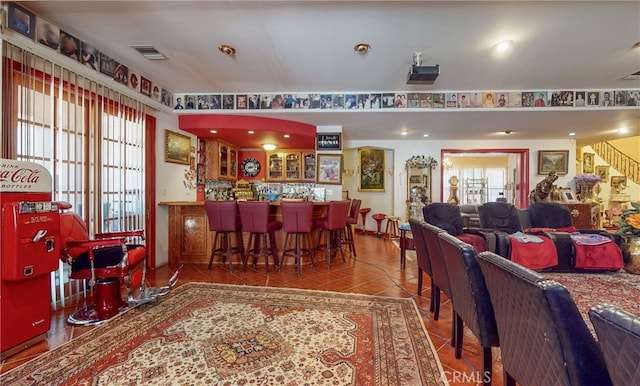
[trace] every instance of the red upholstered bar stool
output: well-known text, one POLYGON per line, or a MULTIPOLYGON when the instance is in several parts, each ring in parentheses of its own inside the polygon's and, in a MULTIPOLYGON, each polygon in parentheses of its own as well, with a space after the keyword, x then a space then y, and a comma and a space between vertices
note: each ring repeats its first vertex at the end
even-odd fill
POLYGON ((293 202, 281 201, 281 208, 283 229, 286 233, 280 267, 280 271, 284 266, 287 254, 294 252, 295 261, 297 268, 297 275, 301 277, 302 271, 302 253, 307 251, 311 260, 312 268, 315 268, 315 252, 312 247, 310 234, 312 229, 313 203, 309 201, 293 202), (294 236, 294 248, 288 248, 291 234, 294 236), (306 242, 306 248, 303 246, 306 242))
POLYGON ((241 224, 237 217, 238 209, 236 201, 205 201, 205 209, 207 214, 210 231, 215 232, 213 246, 208 268, 210 271, 215 254, 221 256, 223 265, 228 258, 229 264, 229 271, 233 273, 233 254, 238 253, 244 259, 244 250, 241 231, 241 224), (232 242, 232 235, 235 235, 235 247, 232 242))
POLYGON ((352 199, 348 218, 347 219, 347 224, 345 230, 345 235, 341 243, 348 245, 350 253, 355 257, 357 256, 354 242, 353 233, 353 225, 357 224, 359 211, 360 211, 361 201, 360 199, 352 199))
POLYGON ((330 268, 331 256, 338 250, 339 250, 343 260, 345 262, 344 253, 342 249, 341 236, 344 231, 349 213, 350 201, 346 200, 344 201, 331 201, 329 204, 328 213, 328 217, 318 218, 313 220, 313 226, 318 229, 318 232, 316 244, 316 249, 320 249, 320 241, 322 233, 326 231, 327 235, 326 234, 327 267, 330 268))
POLYGON ((360 215, 362 219, 362 234, 366 234, 366 218, 367 214, 371 211, 371 208, 363 208, 359 210, 360 215))
POLYGON ((372 217, 377 223, 377 228, 376 237, 381 238, 382 236, 381 227, 382 221, 386 219, 387 216, 386 215, 381 213, 377 213, 377 214, 372 215, 372 217))
POLYGON ((242 227, 242 231, 250 233, 246 252, 243 263, 243 271, 245 271, 248 261, 249 255, 253 255, 254 261, 254 267, 260 255, 265 257, 266 272, 269 273, 269 252, 273 257, 275 268, 279 266, 278 262, 277 249, 275 237, 275 231, 282 229, 282 222, 274 220, 269 220, 269 202, 247 201, 241 201, 238 203, 242 227), (253 250, 251 248, 253 242, 253 250))

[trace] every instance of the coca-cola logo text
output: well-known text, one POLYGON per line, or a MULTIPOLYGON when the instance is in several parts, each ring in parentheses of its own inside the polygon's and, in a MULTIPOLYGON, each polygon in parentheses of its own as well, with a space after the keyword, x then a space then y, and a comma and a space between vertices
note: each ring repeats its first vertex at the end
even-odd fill
POLYGON ((28 183, 33 184, 37 184, 39 180, 40 176, 39 177, 40 170, 31 169, 25 168, 20 168, 13 170, 0 170, 0 181, 5 182, 20 183, 24 184, 28 183))

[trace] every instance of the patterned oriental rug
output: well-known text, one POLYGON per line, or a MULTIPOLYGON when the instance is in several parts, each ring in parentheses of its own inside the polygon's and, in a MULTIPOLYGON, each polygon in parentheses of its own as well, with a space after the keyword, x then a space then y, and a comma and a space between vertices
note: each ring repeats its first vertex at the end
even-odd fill
POLYGON ((171 295, 155 303, 132 309, 84 335, 1 376, 0 384, 35 385, 132 385, 247 385, 436 385, 447 384, 437 355, 413 300, 327 292, 261 287, 223 285, 203 283, 188 283, 174 290, 171 295))

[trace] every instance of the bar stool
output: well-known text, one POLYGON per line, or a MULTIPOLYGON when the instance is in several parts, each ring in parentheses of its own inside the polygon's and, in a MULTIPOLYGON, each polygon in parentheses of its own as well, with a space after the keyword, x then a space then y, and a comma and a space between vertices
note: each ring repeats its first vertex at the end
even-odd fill
POLYGON ((238 210, 236 201, 205 201, 205 209, 208 217, 209 229, 215 233, 211 256, 209 262, 208 269, 210 271, 215 254, 220 254, 223 265, 228 257, 229 263, 229 271, 233 273, 233 253, 239 253, 244 260, 244 248, 242 240, 241 228, 241 224, 237 216, 238 210), (236 246, 232 245, 231 235, 236 235, 236 246))
POLYGON ((382 221, 386 219, 387 216, 386 215, 381 213, 377 213, 377 214, 372 215, 372 217, 377 223, 377 228, 376 237, 381 238, 382 236, 381 229, 381 225, 382 221))
POLYGON ((312 229, 313 203, 309 201, 297 202, 287 202, 283 201, 281 204, 281 211, 282 215, 283 229, 286 233, 280 265, 280 271, 284 267, 287 255, 290 251, 294 253, 295 261, 297 268, 297 275, 301 277, 302 271, 302 252, 308 252, 311 260, 312 269, 315 269, 315 252, 312 247, 310 234, 312 229), (295 244, 294 248, 288 248, 290 235, 294 235, 295 244), (306 248, 304 248, 304 243, 306 243, 306 248))
POLYGON ((363 208, 359 210, 362 220, 362 234, 366 234, 366 218, 367 214, 371 211, 371 208, 363 208))
POLYGON ((353 233, 353 225, 357 224, 359 211, 360 211, 361 201, 360 199, 352 199, 349 214, 347 221, 345 231, 345 235, 341 243, 348 245, 350 253, 355 257, 357 256, 354 242, 353 233))
POLYGON ((399 235, 399 221, 400 217, 398 216, 386 216, 387 222, 385 229, 385 235, 390 239, 397 238, 401 237, 399 235))
POLYGON ((321 235, 325 230, 327 233, 326 240, 327 262, 327 267, 330 268, 331 256, 333 254, 339 249, 344 262, 345 260, 341 242, 341 235, 344 230, 349 212, 350 201, 346 200, 344 201, 331 201, 329 204, 328 213, 328 217, 318 218, 313 220, 313 226, 318 229, 318 232, 316 244, 316 249, 320 249, 320 243, 321 235))
POLYGON ((243 266, 243 272, 246 271, 249 255, 252 255, 254 259, 253 264, 255 267, 257 261, 260 256, 264 256, 265 260, 266 272, 269 273, 268 250, 273 257, 275 266, 279 266, 278 262, 277 249, 275 237, 275 231, 282 229, 282 222, 276 220, 272 221, 269 220, 269 202, 246 201, 242 201, 238 203, 243 232, 249 232, 249 237, 247 251, 244 257, 243 266), (253 241, 253 249, 250 248, 253 241))

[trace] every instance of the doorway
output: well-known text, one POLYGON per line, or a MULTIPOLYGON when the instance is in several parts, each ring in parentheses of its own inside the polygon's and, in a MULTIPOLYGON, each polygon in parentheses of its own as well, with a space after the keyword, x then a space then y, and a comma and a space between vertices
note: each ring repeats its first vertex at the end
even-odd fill
POLYGON ((528 207, 529 175, 529 149, 441 149, 441 197, 446 201, 445 197, 449 197, 450 193, 449 178, 455 175, 458 180, 458 203, 481 204, 494 200, 501 197, 518 208, 524 208, 528 207))

